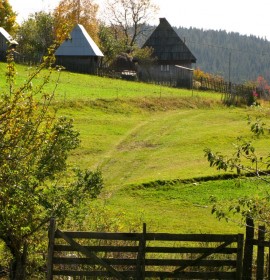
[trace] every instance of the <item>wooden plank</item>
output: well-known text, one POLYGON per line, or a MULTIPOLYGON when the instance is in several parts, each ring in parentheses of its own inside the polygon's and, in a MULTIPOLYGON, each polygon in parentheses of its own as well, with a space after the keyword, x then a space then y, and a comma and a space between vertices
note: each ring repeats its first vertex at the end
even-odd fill
POLYGON ((98 263, 104 267, 114 276, 118 279, 125 279, 123 276, 112 267, 100 259, 93 253, 87 250, 82 246, 64 233, 59 230, 56 231, 56 232, 58 236, 62 238, 72 246, 80 252, 84 254, 88 257, 92 258, 98 262, 98 263))
POLYGON ((235 272, 180 272, 176 275, 178 276, 172 274, 168 272, 158 272, 153 271, 149 272, 146 272, 146 278, 151 278, 158 277, 161 279, 231 279, 229 280, 235 279, 235 272))
POLYGON ((269 280, 270 278, 270 250, 268 250, 268 255, 267 256, 268 260, 267 264, 268 272, 267 270, 268 274, 267 272, 268 278, 269 280))
POLYGON ((143 233, 141 237, 140 243, 139 244, 139 248, 137 256, 136 271, 136 279, 140 280, 140 279, 144 280, 145 278, 145 251, 146 243, 145 239, 146 231, 146 223, 143 223, 143 233))
MULTIPOLYGON (((89 239, 108 240, 126 240, 124 241, 130 240, 139 241, 141 237, 141 233, 114 233, 86 232, 79 232, 60 231, 63 233, 68 237, 74 239, 89 239)), ((62 238, 58 233, 57 231, 54 238, 62 238)))
MULTIPOLYGON (((257 255, 257 264, 256 275, 256 279, 258 279, 259 280, 264 278, 264 246, 258 246, 257 255)), ((265 226, 259 226, 258 233, 258 240, 260 241, 264 241, 265 237, 265 226)))
MULTIPOLYGON (((213 252, 213 247, 209 247, 205 248, 201 247, 146 247, 146 253, 175 253, 196 254, 209 253, 213 252)), ((218 252, 215 253, 218 254, 227 254, 229 255, 238 253, 237 252, 237 248, 224 248, 222 251, 218 252)))
MULTIPOLYGON (((220 267, 224 266, 236 267, 236 260, 201 260, 199 264, 194 262, 193 260, 173 259, 145 259, 145 266, 157 266, 161 267, 168 266, 186 266, 190 267, 194 266, 215 267, 220 267)), ((61 257, 54 257, 53 260, 54 264, 71 265, 71 264, 80 265, 86 265, 84 264, 93 265, 99 265, 99 262, 91 258, 83 258, 69 257, 65 258, 61 257)), ((101 260, 105 262, 109 265, 120 266, 136 266, 138 260, 134 259, 124 258, 120 259, 108 258, 101 258, 101 260)))
MULTIPOLYGON (((145 237, 146 241, 152 241, 150 240, 161 241, 177 241, 210 242, 222 242, 226 241, 237 242, 238 235, 224 234, 181 234, 159 233, 147 233, 145 237)), ((128 240, 139 241, 141 238, 141 233, 109 233, 87 232, 71 232, 63 231, 64 234, 70 238, 74 239, 78 238, 79 239, 88 239, 111 240, 123 240, 130 241, 128 240)), ((61 238, 56 231, 55 238, 61 238)))
POLYGON ((252 278, 252 270, 253 250, 253 246, 252 241, 254 237, 254 223, 252 219, 248 218, 246 220, 246 231, 245 240, 244 251, 243 270, 243 279, 247 280, 251 280, 252 278))
MULTIPOLYGON (((192 253, 190 254, 199 253, 207 253, 212 251, 214 247, 205 247, 207 248, 199 247, 166 247, 158 246, 152 247, 147 246, 145 249, 146 254, 147 253, 192 253)), ((105 246, 102 245, 98 246, 82 246, 85 248, 93 252, 138 252, 139 248, 139 246, 109 246, 111 245, 105 246)), ((68 252, 77 251, 69 245, 54 245, 54 251, 56 252, 60 251, 64 252, 68 252)), ((236 254, 238 251, 237 247, 233 248, 224 248, 221 252, 217 252, 217 254, 236 254)))
POLYGON ((201 242, 228 242, 232 243, 233 242, 237 242, 238 235, 234 235, 210 234, 179 234, 159 233, 147 233, 146 236, 146 241, 180 241, 201 242))
MULTIPOLYGON (((82 246, 86 249, 93 252, 129 252, 133 253, 134 252, 138 252, 139 248, 139 246, 121 246, 117 245, 115 246, 105 245, 107 246, 99 245, 101 246, 96 245, 94 246, 82 246)), ((76 251, 74 248, 69 245, 54 245, 54 251, 57 252, 71 252, 76 251)))
POLYGON ((161 267, 168 266, 177 266, 196 267, 200 266, 205 267, 221 267, 225 266, 236 267, 236 260, 202 260, 198 263, 193 260, 173 259, 146 259, 145 262, 146 266, 157 266, 161 267))
MULTIPOLYGON (((104 270, 105 271, 97 270, 93 271, 87 270, 54 270, 53 273, 53 275, 58 276, 77 276, 84 277, 82 276, 90 277, 111 277, 111 275, 108 271, 104 270)), ((135 279, 136 275, 135 271, 131 271, 127 270, 125 271, 121 271, 121 273, 125 278, 126 279, 132 278, 135 279)), ((94 279, 96 278, 92 278, 94 279)))
MULTIPOLYGON (((100 265, 100 261, 95 260, 92 258, 82 258, 70 257, 66 258, 60 257, 56 257, 53 259, 54 263, 54 264, 73 265, 71 264, 80 265, 86 265, 84 264, 93 265, 100 265)), ((136 266, 137 263, 137 259, 123 258, 120 259, 116 258, 100 258, 101 261, 106 262, 107 265, 124 266, 128 266, 126 265, 132 266, 136 266)))
POLYGON ((53 264, 54 246, 54 240, 55 234, 56 222, 54 218, 51 218, 50 221, 48 233, 48 237, 49 241, 48 246, 48 250, 47 267, 47 272, 46 279, 48 280, 52 280, 53 278, 53 273, 52 275, 53 268, 53 264))
POLYGON ((242 278, 242 274, 243 256, 243 252, 244 238, 243 234, 238 234, 238 241, 237 250, 238 248, 237 257, 236 274, 236 278, 237 280, 241 280, 242 278))
POLYGON ((252 239, 254 240, 251 240, 251 244, 256 246, 260 246, 270 248, 270 241, 260 240, 256 239, 252 239))

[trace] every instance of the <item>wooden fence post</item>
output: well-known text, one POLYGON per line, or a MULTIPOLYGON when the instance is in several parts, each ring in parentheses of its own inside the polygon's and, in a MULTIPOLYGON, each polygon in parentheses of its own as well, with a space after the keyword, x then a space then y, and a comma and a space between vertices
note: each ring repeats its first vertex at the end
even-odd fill
POLYGON ((259 226, 258 237, 258 243, 257 260, 256 278, 257 279, 264 279, 264 247, 263 243, 265 239, 265 226, 259 226))
POLYGON ((268 261, 267 266, 268 272, 267 270, 268 275, 268 279, 270 279, 270 247, 268 247, 268 261))
POLYGON ((48 251, 47 268, 47 280, 52 280, 53 278, 53 259, 54 247, 55 233, 56 223, 55 218, 52 218, 51 217, 50 222, 48 233, 49 242, 48 247, 48 251))
POLYGON ((146 223, 143 223, 143 231, 139 244, 139 249, 137 259, 137 270, 136 275, 137 273, 137 279, 140 280, 144 280, 145 278, 145 255, 146 237, 146 223))
POLYGON ((243 279, 246 280, 251 280, 252 278, 252 266, 253 252, 253 248, 254 228, 254 224, 253 219, 249 218, 247 218, 246 221, 246 236, 244 248, 244 252, 243 269, 243 279))
POLYGON ((243 268, 242 270, 243 260, 243 248, 244 238, 243 234, 238 234, 237 245, 237 264, 236 273, 237 271, 236 279, 241 280, 242 274, 243 268))

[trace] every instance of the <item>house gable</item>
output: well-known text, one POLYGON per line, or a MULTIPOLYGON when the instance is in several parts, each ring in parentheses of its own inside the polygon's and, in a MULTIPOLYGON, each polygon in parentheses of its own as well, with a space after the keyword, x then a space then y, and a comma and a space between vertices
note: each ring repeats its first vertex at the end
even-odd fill
POLYGON ((70 39, 66 39, 59 47, 56 51, 55 54, 57 56, 92 56, 103 57, 103 54, 96 44, 90 36, 82 25, 79 24, 75 26, 70 35, 70 39))
POLYGON ((143 46, 144 47, 149 47, 153 48, 153 56, 157 57, 159 64, 187 64, 196 63, 196 59, 189 49, 174 30, 167 20, 164 18, 160 18, 160 23, 147 40, 143 46))

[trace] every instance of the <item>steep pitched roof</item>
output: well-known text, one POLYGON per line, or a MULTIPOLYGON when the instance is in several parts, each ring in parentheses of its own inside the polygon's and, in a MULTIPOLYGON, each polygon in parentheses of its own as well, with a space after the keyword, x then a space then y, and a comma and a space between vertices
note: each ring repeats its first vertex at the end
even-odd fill
POLYGON ((159 62, 173 62, 171 61, 180 62, 187 62, 196 63, 196 59, 189 49, 174 30, 167 20, 164 18, 160 18, 160 23, 147 40, 143 46, 144 47, 151 47, 154 49, 153 56, 157 57, 159 62))
POLYGON ((57 56, 96 56, 103 57, 103 54, 90 36, 82 25, 78 24, 74 28, 71 32, 70 37, 70 39, 65 40, 59 47, 56 51, 55 54, 57 56))

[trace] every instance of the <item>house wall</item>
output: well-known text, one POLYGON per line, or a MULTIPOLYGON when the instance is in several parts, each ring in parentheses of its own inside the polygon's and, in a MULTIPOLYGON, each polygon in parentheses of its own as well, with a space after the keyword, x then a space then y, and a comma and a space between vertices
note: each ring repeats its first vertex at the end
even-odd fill
POLYGON ((97 74, 97 70, 100 65, 101 61, 101 58, 96 56, 56 56, 56 64, 65 67, 66 70, 73 72, 84 73, 93 74, 97 74))
POLYGON ((0 51, 6 51, 8 47, 7 43, 7 39, 0 33, 0 51))
MULTIPOLYGON (((155 64, 157 65, 147 66, 138 66, 138 76, 139 80, 146 82, 150 82, 163 84, 167 84, 171 86, 185 88, 191 88, 192 86, 192 80, 193 76, 192 71, 190 71, 176 67, 175 64, 155 64)), ((180 65, 187 68, 191 68, 192 67, 191 63, 181 63, 180 65)))
POLYGON ((0 33, 0 61, 6 61, 6 52, 8 47, 7 43, 7 39, 0 33))

